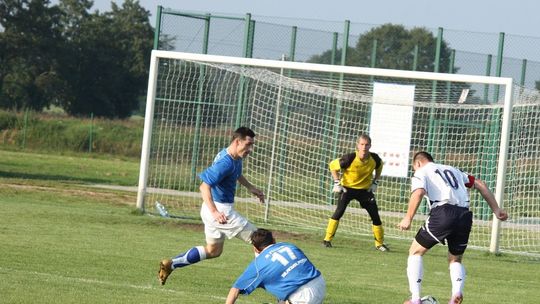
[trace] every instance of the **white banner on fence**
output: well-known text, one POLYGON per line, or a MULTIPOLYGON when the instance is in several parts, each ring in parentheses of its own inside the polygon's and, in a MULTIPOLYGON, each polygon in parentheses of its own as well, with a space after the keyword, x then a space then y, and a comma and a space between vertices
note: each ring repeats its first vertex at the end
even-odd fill
POLYGON ((411 136, 413 112, 415 87, 414 85, 406 85, 383 83, 374 83, 373 92, 373 103, 371 112, 370 129, 370 136, 372 139, 372 146, 371 150, 379 155, 382 159, 384 163, 382 175, 386 176, 401 177, 407 177, 409 162, 411 136))

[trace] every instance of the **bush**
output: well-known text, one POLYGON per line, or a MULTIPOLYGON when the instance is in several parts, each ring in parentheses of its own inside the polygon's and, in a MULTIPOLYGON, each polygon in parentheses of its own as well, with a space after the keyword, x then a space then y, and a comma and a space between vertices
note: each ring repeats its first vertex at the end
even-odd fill
POLYGON ((29 112, 25 122, 25 114, 4 111, 0 111, 0 129, 3 139, 0 145, 6 149, 25 149, 46 152, 66 153, 71 152, 87 152, 109 154, 128 157, 140 157, 144 121, 140 119, 111 120, 107 119, 92 119, 71 117, 63 114, 54 114, 56 115, 29 112))

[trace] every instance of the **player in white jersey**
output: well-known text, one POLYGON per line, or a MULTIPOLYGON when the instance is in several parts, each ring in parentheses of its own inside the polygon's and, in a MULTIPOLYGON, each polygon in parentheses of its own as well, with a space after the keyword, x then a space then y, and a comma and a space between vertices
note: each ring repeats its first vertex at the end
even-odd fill
POLYGON ((407 268, 407 273, 411 295, 411 299, 404 302, 404 304, 421 304, 420 296, 423 273, 423 255, 431 248, 439 243, 443 244, 448 243, 448 259, 450 276, 452 283, 452 296, 449 303, 454 304, 460 304, 463 299, 463 290, 465 279, 465 269, 461 263, 463 254, 466 249, 472 225, 472 214, 469 210, 470 199, 467 188, 478 190, 498 219, 503 221, 508 218, 507 212, 499 207, 493 193, 489 190, 484 182, 451 166, 434 163, 431 155, 426 152, 417 152, 413 159, 413 169, 415 173, 411 180, 411 193, 407 213, 397 227, 402 230, 409 230, 412 220, 424 196, 428 198, 430 210, 430 214, 426 221, 416 235, 410 247, 407 268))

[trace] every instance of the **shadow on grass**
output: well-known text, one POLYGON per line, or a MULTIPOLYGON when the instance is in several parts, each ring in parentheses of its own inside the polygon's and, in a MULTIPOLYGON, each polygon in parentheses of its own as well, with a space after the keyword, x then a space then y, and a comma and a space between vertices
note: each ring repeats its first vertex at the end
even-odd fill
POLYGON ((6 172, 0 170, 0 178, 14 178, 19 179, 42 180, 63 181, 84 183, 103 184, 110 184, 111 182, 110 180, 104 179, 84 177, 78 177, 61 175, 47 174, 46 173, 40 174, 35 174, 15 172, 6 172))

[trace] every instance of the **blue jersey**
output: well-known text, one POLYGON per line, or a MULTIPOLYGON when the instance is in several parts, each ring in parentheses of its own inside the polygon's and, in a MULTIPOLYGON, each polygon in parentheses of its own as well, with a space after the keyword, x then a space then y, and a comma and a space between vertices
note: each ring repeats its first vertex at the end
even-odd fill
POLYGON ((214 201, 222 203, 233 203, 238 178, 242 175, 242 159, 240 158, 235 160, 227 153, 227 149, 223 149, 218 153, 214 159, 213 164, 204 171, 199 174, 200 179, 211 187, 211 193, 214 201))
POLYGON ((238 278, 233 287, 239 289, 241 294, 250 294, 258 287, 264 288, 280 300, 286 300, 289 295, 308 282, 321 275, 321 274, 298 247, 289 243, 276 243, 264 249, 248 266, 242 275, 238 278))

